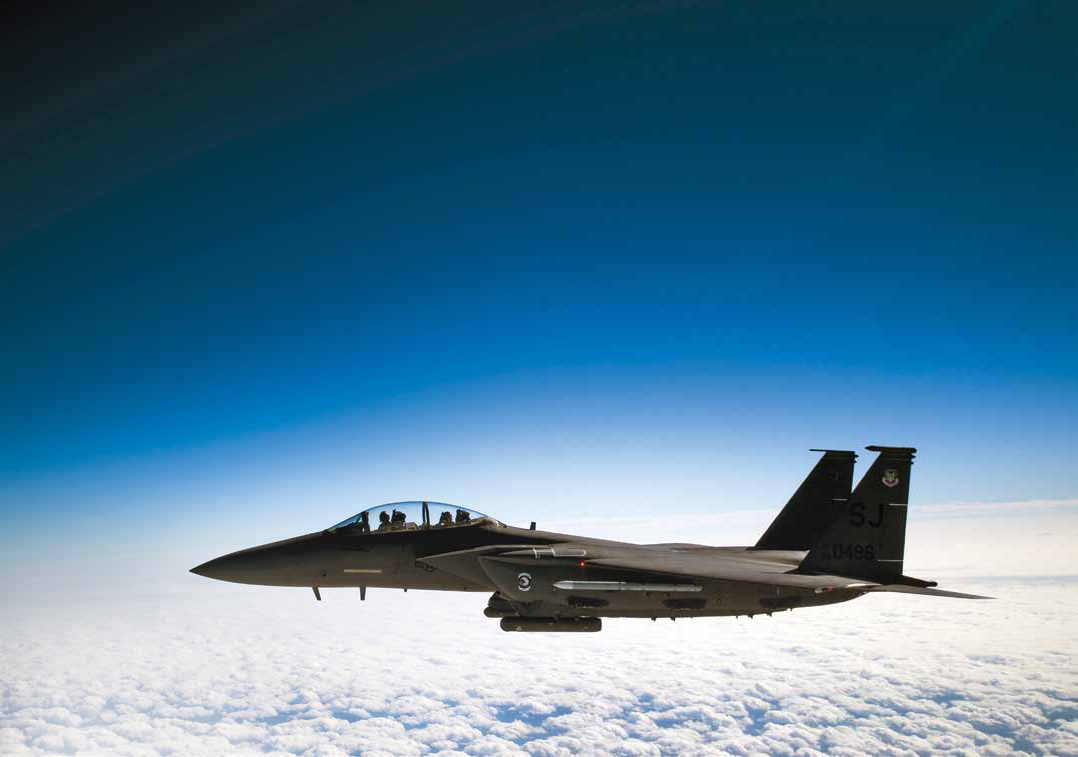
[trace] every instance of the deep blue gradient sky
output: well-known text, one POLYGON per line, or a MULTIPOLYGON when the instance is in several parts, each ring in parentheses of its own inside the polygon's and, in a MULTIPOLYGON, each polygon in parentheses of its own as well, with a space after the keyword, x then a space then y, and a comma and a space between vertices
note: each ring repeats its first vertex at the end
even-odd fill
POLYGON ((812 463, 804 447, 895 443, 921 446, 922 500, 1073 497, 1077 385, 1078 170, 1076 12, 1070 3, 827 3, 762 13, 754 3, 649 3, 449 8, 393 4, 393 10, 282 2, 249 9, 150 11, 116 6, 91 17, 54 18, 28 10, 9 26, 4 85, 17 108, 0 128, 3 370, 0 513, 6 540, 21 544, 58 516, 78 533, 122 540, 258 513, 268 538, 329 523, 377 500, 454 497, 518 518, 588 505, 600 512, 687 497, 695 510, 748 504, 763 485, 776 508, 812 463))

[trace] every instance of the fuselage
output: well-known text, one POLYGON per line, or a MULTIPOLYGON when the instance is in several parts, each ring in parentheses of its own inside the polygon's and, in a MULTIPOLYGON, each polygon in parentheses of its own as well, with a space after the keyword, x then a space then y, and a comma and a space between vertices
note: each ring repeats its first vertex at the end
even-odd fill
MULTIPOLYGON (((671 617, 751 615, 840 602, 859 596, 861 592, 842 590, 823 593, 810 589, 770 586, 763 582, 698 579, 687 581, 655 573, 614 568, 590 563, 588 558, 628 548, 640 549, 642 545, 508 526, 488 518, 482 523, 452 528, 418 528, 365 532, 358 529, 326 530, 235 552, 200 565, 192 572, 221 580, 255 585, 328 588, 347 587, 493 592, 487 615, 493 617, 518 616, 525 605, 527 614, 538 617, 671 617), (494 551, 503 546, 516 548, 490 559, 475 553, 487 547, 494 551), (570 549, 550 547, 571 544, 570 549)), ((678 544, 643 548, 702 554, 717 563, 735 565, 743 572, 793 570, 804 556, 804 552, 678 544)))

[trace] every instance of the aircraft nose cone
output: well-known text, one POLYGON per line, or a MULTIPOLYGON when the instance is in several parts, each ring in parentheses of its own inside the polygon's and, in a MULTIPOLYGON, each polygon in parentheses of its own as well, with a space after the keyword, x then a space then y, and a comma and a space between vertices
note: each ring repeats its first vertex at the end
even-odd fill
POLYGON ((190 569, 191 573, 209 578, 238 583, 261 585, 308 585, 304 583, 295 584, 297 566, 317 553, 317 544, 320 534, 311 534, 242 550, 213 559, 190 569))
POLYGON ((245 566, 240 563, 244 562, 233 555, 227 555, 210 560, 191 569, 191 573, 209 578, 226 581, 238 581, 245 566))
POLYGON ((191 569, 190 572, 194 574, 210 578, 219 578, 217 572, 220 568, 221 557, 203 563, 191 569))
POLYGON ((192 568, 190 572, 202 576, 219 580, 240 583, 262 583, 261 579, 268 578, 268 572, 273 571, 276 556, 270 549, 256 548, 219 557, 192 568))

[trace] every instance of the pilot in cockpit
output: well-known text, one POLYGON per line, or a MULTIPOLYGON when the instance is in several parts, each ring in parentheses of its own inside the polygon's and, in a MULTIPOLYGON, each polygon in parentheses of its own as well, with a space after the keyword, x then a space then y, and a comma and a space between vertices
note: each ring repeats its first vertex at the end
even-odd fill
POLYGON ((402 529, 406 527, 407 518, 404 512, 394 509, 392 513, 391 522, 391 528, 395 530, 402 529))
POLYGON ((437 525, 439 527, 447 527, 453 525, 453 519, 451 513, 448 511, 443 511, 440 516, 437 525))
POLYGON ((391 524, 389 512, 383 511, 379 515, 379 524, 378 531, 385 531, 391 529, 391 524))

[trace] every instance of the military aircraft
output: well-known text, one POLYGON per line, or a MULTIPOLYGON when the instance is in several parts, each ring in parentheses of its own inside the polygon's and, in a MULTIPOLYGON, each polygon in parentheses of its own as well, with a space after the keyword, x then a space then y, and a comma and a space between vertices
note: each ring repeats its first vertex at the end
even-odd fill
POLYGON ((492 592, 485 615, 500 620, 502 630, 529 632, 599 632, 603 617, 657 617, 750 616, 844 602, 872 592, 896 592, 953 598, 988 599, 934 588, 936 583, 902 575, 910 474, 915 448, 869 446, 878 456, 855 489, 851 487, 856 453, 842 450, 813 450, 824 454, 755 546, 717 547, 686 543, 635 544, 536 530, 513 527, 471 509, 430 501, 400 502, 369 508, 325 530, 228 554, 193 568, 192 573, 222 580, 255 585, 310 587, 321 601, 320 587, 358 587, 361 600, 369 587, 492 592))

